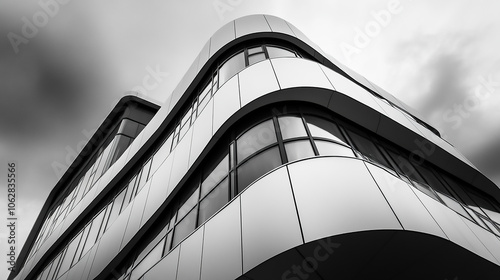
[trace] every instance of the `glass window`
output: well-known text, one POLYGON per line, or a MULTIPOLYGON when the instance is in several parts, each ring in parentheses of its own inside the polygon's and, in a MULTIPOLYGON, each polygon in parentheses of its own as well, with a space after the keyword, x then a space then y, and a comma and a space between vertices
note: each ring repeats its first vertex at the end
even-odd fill
POLYGON ((105 211, 101 211, 99 214, 92 222, 91 228, 86 241, 85 246, 81 254, 85 254, 95 243, 98 236, 99 230, 102 223, 103 218, 104 214, 105 211))
POLYGON ((175 227, 174 231, 172 247, 176 246, 179 242, 194 230, 196 226, 196 217, 197 211, 196 207, 190 211, 175 227))
POLYGON ((165 243, 164 246, 164 250, 162 256, 166 255, 169 251, 171 247, 173 234, 173 230, 169 231, 166 237, 165 243))
POLYGON ((351 138, 358 149, 362 154, 370 159, 383 165, 387 167, 392 168, 389 164, 385 159, 375 144, 370 140, 358 134, 351 131, 349 131, 349 136, 350 134, 351 138))
POLYGON ((84 245, 91 227, 90 224, 87 224, 85 228, 82 231, 83 233, 79 248, 78 249, 76 253, 75 258, 76 258, 80 259, 83 255, 82 252, 84 248, 84 245))
POLYGON ((151 160, 147 160, 149 161, 143 166, 141 173, 141 177, 139 182, 138 183, 136 194, 142 189, 147 181, 150 167, 151 167, 151 160))
POLYGON ((132 138, 122 135, 116 135, 116 140, 114 150, 112 156, 110 157, 110 161, 108 165, 110 166, 120 158, 120 157, 125 151, 131 143, 133 140, 132 138))
POLYGON ((248 54, 251 55, 256 53, 263 52, 262 46, 258 46, 258 47, 249 48, 248 50, 248 54))
POLYGON ((113 203, 109 217, 106 227, 106 231, 107 230, 119 214, 120 212, 124 197, 125 196, 126 190, 122 190, 118 196, 117 195, 113 202, 113 203))
POLYGON ((70 242, 66 249, 66 252, 62 261, 59 272, 58 277, 67 271, 70 267, 72 263, 76 250, 81 238, 81 234, 80 234, 70 242))
POLYGON ((311 145, 309 140, 304 140, 300 141, 296 141, 290 142, 285 144, 285 148, 288 160, 288 161, 292 161, 307 157, 311 157, 314 156, 314 152, 311 145))
POLYGON ((198 117, 202 112, 203 110, 208 103, 210 99, 210 96, 208 95, 203 99, 202 100, 200 96, 200 102, 198 108, 198 117))
POLYGON ((191 116, 191 111, 192 107, 190 107, 185 114, 181 120, 181 126, 182 126, 187 123, 188 123, 189 120, 191 116))
POLYGON ((278 147, 274 147, 257 155, 240 166, 237 171, 238 179, 238 192, 240 192, 247 186, 259 177, 277 166, 281 165, 281 160, 279 151, 278 147))
POLYGON ((129 137, 134 138, 138 135, 138 129, 139 123, 129 119, 123 119, 118 130, 117 134, 123 134, 129 137))
POLYGON ((268 46, 269 47, 266 47, 268 52, 269 58, 286 57, 296 57, 295 53, 285 49, 276 47, 272 47, 268 46))
POLYGON ((388 150, 389 155, 391 156, 393 160, 397 165, 402 173, 408 176, 408 177, 414 181, 421 182, 425 182, 425 181, 415 169, 413 165, 405 158, 402 156, 397 154, 390 150, 388 150))
POLYGON ((223 207, 228 201, 228 197, 229 187, 228 180, 227 178, 223 181, 211 192, 200 202, 200 207, 198 219, 198 225, 205 221, 217 211, 223 207))
POLYGON ((320 155, 327 155, 342 156, 346 156, 353 157, 354 155, 353 151, 351 149, 341 145, 327 141, 318 140, 314 140, 317 148, 320 155))
POLYGON ((266 58, 264 53, 257 53, 259 54, 250 55, 248 58, 249 65, 251 65, 261 61, 265 60, 266 58))
POLYGON ((445 194, 451 197, 453 197, 451 193, 449 193, 447 189, 445 187, 433 173, 427 168, 421 165, 415 165, 415 167, 430 186, 436 191, 440 193, 445 194))
MULTIPOLYGON (((456 181, 450 177, 441 173, 442 176, 451 188, 454 193, 458 196, 457 199, 458 200, 476 210, 477 210, 476 204, 475 203, 464 190, 461 185, 456 181)), ((480 209, 479 212, 481 212, 480 209)))
POLYGON ((245 68, 245 63, 244 54, 245 53, 241 52, 232 57, 228 60, 220 67, 219 72, 219 86, 221 86, 228 80, 237 73, 241 71, 241 70, 245 68))
POLYGON ((88 190, 102 174, 108 169, 110 165, 108 164, 109 162, 108 157, 111 151, 113 145, 116 140, 115 138, 112 143, 109 144, 101 155, 100 160, 100 162, 99 159, 95 163, 99 162, 99 164, 98 168, 97 169, 96 174, 94 179, 92 179, 92 184, 89 183, 90 187, 88 186, 87 185, 88 190))
POLYGON ((61 256, 62 256, 64 252, 60 252, 53 262, 53 264, 51 268, 50 272, 47 278, 48 279, 54 279, 54 277, 56 274, 58 270, 60 263, 61 256))
POLYGON ((159 245, 163 248, 164 238, 166 234, 167 227, 164 227, 150 243, 142 250, 138 256, 137 255, 136 262, 137 262, 143 259, 152 249, 153 248, 158 246, 159 245), (163 240, 160 241, 160 239, 163 239, 163 240))
POLYGON ((121 211, 123 211, 128 205, 135 196, 136 185, 138 180, 138 175, 135 175, 131 180, 128 185, 124 190, 126 191, 126 195, 123 202, 121 211))
POLYGON ((192 192, 189 196, 189 197, 182 199, 184 201, 178 211, 178 216, 177 220, 179 220, 187 213, 197 204, 199 196, 198 188, 196 188, 196 190, 192 192))
POLYGON ((228 159, 228 155, 226 155, 217 165, 208 175, 204 180, 201 187, 201 197, 205 196, 205 195, 213 189, 217 183, 227 175, 229 171, 228 159))
POLYGON ((263 148, 269 145, 277 142, 276 135, 274 127, 272 120, 268 120, 252 128, 240 137, 237 141, 237 157, 238 163, 250 155, 263 148))
POLYGON ((500 223, 500 214, 496 208, 490 201, 490 200, 479 193, 471 190, 467 190, 469 195, 474 201, 483 211, 483 212, 489 216, 489 218, 495 221, 500 223))
POLYGON ((222 85, 222 83, 219 84, 219 76, 217 71, 215 71, 215 72, 212 79, 212 88, 211 92, 212 96, 213 96, 219 87, 219 85, 222 85))
POLYGON ((330 139, 348 145, 347 142, 336 124, 332 122, 325 119, 313 116, 307 115, 306 114, 305 118, 308 128, 310 132, 313 137, 318 137, 330 139))
POLYGON ((307 136, 307 134, 304 126, 301 117, 293 116, 288 116, 286 117, 279 117, 278 120, 281 133, 283 140, 284 140, 296 137, 302 137, 307 136))

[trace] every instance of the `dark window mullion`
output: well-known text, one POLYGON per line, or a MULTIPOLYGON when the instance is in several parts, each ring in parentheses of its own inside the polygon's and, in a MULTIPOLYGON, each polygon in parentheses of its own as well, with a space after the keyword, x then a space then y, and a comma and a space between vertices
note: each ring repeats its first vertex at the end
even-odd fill
POLYGON ((249 61, 248 56, 249 58, 248 49, 249 48, 245 48, 244 51, 245 67, 248 67, 249 65, 249 61))
MULTIPOLYGON (((197 188, 196 186, 195 191, 198 190, 198 195, 197 202, 193 209, 196 208, 197 211, 195 219, 195 229, 199 226, 198 222, 199 220, 200 206, 200 202, 202 198, 201 197, 201 176, 197 176, 200 177, 196 180, 198 180, 197 188)), ((212 189, 209 193, 214 190, 212 189)))
POLYGON ((356 147, 354 144, 352 140, 348 134, 343 126, 337 123, 337 125, 342 135, 343 135, 347 142, 347 144, 349 144, 351 148, 355 153, 358 158, 361 154, 362 155, 355 147, 356 147))
POLYGON ((319 152, 316 146, 313 138, 306 121, 303 115, 304 114, 300 114, 300 117, 302 121, 303 125, 304 126, 308 137, 313 149, 315 155, 318 156, 319 154, 319 152))
POLYGON ((268 45, 262 45, 263 52, 265 55, 266 59, 270 59, 269 58, 268 50, 267 49, 268 45))
POLYGON ((275 116, 272 118, 274 125, 277 138, 278 145, 280 153, 282 164, 284 164, 288 162, 288 159, 286 154, 284 145, 282 137, 281 130, 279 126, 278 120, 276 116, 275 116))

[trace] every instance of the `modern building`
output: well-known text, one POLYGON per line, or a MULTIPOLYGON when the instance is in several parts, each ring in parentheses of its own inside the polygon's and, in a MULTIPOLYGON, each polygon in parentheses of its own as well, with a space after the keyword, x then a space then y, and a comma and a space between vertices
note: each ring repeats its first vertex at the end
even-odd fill
POLYGON ((187 279, 461 279, 500 279, 500 190, 412 109, 379 87, 327 55, 291 24, 275 16, 255 15, 237 19, 226 24, 209 39, 165 104, 158 110, 158 106, 134 96, 124 98, 103 123, 82 153, 51 192, 20 255, 16 269, 8 279, 67 280, 92 279, 187 279))

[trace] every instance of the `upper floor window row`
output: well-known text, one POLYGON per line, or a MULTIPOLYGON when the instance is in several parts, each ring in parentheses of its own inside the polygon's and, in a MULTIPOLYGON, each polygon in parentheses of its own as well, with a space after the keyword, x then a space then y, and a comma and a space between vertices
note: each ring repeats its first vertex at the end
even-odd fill
POLYGON ((95 155, 89 161, 86 168, 77 176, 66 190, 60 196, 59 203, 53 205, 46 218, 31 250, 28 258, 31 258, 35 252, 39 249, 41 245, 56 228, 94 186, 98 180, 120 157, 123 153, 145 126, 145 125, 130 119, 124 118, 113 130, 110 137, 104 143, 95 155))
POLYGON ((247 67, 258 62, 268 59, 282 57, 302 57, 297 51, 280 46, 267 45, 256 45, 239 50, 228 58, 217 64, 217 67, 209 74, 207 79, 202 84, 197 94, 188 108, 184 112, 178 120, 173 133, 172 149, 174 148, 208 103, 217 90, 232 77, 247 67))

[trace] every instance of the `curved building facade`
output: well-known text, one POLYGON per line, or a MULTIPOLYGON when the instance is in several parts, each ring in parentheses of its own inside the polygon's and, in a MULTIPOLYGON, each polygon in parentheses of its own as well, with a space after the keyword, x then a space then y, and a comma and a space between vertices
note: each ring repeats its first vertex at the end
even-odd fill
POLYGON ((157 106, 144 101, 152 117, 144 129, 123 128, 115 135, 130 133, 134 135, 122 149, 102 166, 94 159, 115 153, 104 141, 91 147, 98 156, 85 155, 68 170, 49 197, 21 253, 17 267, 9 279, 118 279, 122 280, 153 279, 474 279, 497 279, 500 275, 500 190, 413 110, 387 92, 328 56, 291 24, 275 16, 255 15, 237 19, 223 26, 207 42, 165 104, 155 113, 157 106))

